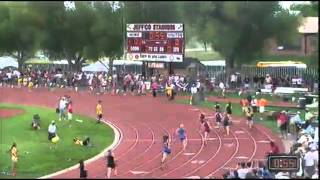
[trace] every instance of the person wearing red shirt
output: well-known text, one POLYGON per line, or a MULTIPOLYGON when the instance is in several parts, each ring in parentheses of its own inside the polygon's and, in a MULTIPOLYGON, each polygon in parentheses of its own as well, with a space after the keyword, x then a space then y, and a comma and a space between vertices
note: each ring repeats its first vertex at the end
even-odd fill
POLYGON ((285 111, 282 111, 279 115, 277 119, 277 123, 279 128, 280 128, 280 133, 281 131, 282 138, 287 139, 287 130, 288 118, 286 114, 285 115, 285 111))
POLYGON ((71 100, 68 104, 67 111, 68 109, 68 120, 72 120, 72 116, 73 112, 72 107, 72 102, 71 100))
POLYGON ((273 155, 281 153, 280 152, 278 147, 272 140, 270 143, 270 148, 269 155, 273 155))

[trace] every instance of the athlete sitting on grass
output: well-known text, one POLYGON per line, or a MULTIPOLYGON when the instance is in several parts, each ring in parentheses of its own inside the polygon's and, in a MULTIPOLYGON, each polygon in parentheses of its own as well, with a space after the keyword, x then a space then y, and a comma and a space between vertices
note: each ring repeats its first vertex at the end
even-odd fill
POLYGON ((33 117, 32 124, 31 123, 32 128, 36 130, 40 129, 40 116, 37 114, 36 113, 33 117))
POLYGON ((83 146, 87 146, 88 147, 93 145, 90 143, 90 138, 88 137, 84 139, 86 140, 82 141, 77 137, 76 136, 73 140, 73 142, 77 145, 83 146))

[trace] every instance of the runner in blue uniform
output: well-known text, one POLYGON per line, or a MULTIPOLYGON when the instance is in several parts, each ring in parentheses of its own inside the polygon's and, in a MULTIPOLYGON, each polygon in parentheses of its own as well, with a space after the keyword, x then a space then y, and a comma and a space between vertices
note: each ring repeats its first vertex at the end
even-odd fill
POLYGON ((186 137, 186 131, 184 127, 184 124, 181 123, 179 127, 178 129, 177 127, 176 134, 182 143, 183 145, 183 149, 185 149, 187 144, 186 137))
POLYGON ((168 135, 164 135, 163 138, 163 144, 162 153, 163 151, 162 157, 160 169, 162 170, 163 168, 163 166, 167 157, 167 156, 171 154, 170 144, 169 143, 169 139, 168 135))

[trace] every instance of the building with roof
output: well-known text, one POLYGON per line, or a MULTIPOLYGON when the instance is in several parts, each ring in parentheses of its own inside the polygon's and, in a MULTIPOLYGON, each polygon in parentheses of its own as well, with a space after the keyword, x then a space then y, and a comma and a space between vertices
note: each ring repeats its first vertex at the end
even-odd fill
POLYGON ((277 43, 276 39, 271 39, 267 41, 266 46, 265 48, 267 53, 271 55, 292 55, 305 56, 312 55, 318 48, 318 17, 305 17, 307 18, 303 18, 301 25, 300 25, 297 30, 299 34, 299 35, 295 41, 295 42, 291 43, 280 44, 277 43))

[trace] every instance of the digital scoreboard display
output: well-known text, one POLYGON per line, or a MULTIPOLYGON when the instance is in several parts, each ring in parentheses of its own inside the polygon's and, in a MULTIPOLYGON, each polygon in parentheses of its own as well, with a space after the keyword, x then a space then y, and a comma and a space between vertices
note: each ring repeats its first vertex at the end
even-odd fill
POLYGON ((268 158, 268 169, 271 171, 276 171, 274 172, 283 171, 299 171, 300 165, 300 160, 298 156, 281 154, 282 155, 269 155, 268 158))
POLYGON ((127 24, 126 29, 127 46, 126 48, 127 52, 127 56, 129 60, 149 61, 170 62, 182 62, 184 55, 184 24, 127 24))

